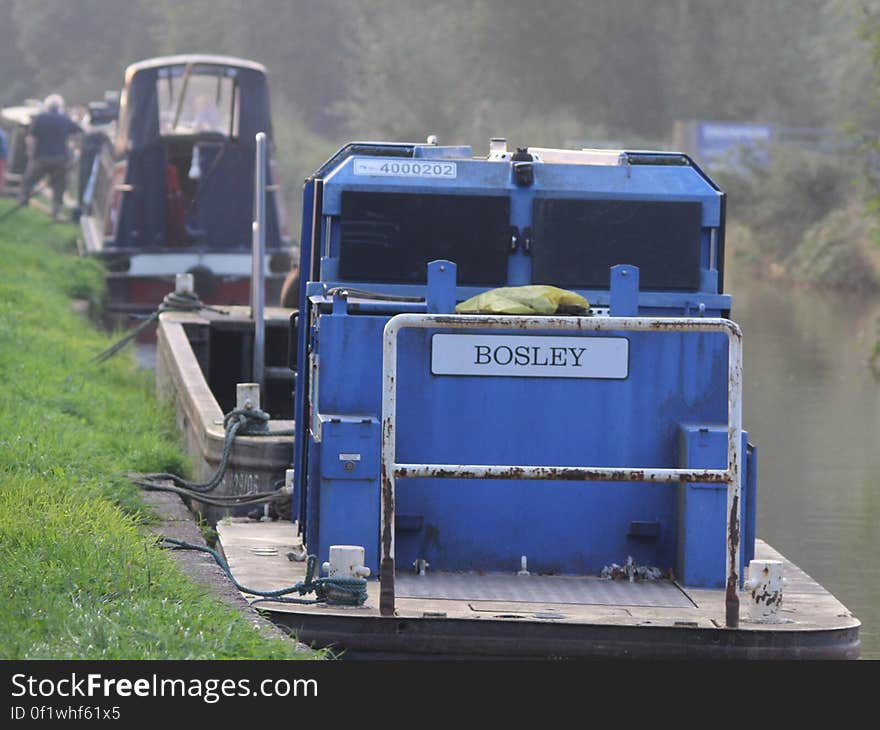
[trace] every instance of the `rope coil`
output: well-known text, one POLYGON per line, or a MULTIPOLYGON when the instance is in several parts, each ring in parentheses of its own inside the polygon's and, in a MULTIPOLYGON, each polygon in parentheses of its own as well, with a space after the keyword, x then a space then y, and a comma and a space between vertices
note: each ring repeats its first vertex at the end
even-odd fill
POLYGON ((162 536, 157 540, 160 547, 175 550, 194 550, 210 555, 239 591, 261 597, 256 603, 266 601, 286 603, 303 604, 325 603, 329 604, 359 606, 364 604, 367 598, 367 581, 362 578, 314 578, 318 560, 315 555, 308 555, 305 580, 288 587, 271 591, 263 591, 244 586, 236 580, 226 560, 216 551, 210 548, 167 537, 162 536), (293 592, 303 596, 313 592, 317 596, 313 599, 289 597, 293 592))
POLYGON ((267 492, 237 495, 208 495, 221 484, 227 470, 233 444, 237 435, 264 436, 292 434, 292 430, 282 430, 270 431, 268 424, 270 417, 268 413, 257 408, 234 409, 224 416, 225 439, 223 449, 217 469, 209 479, 203 482, 190 481, 175 474, 165 472, 159 473, 131 474, 129 476, 135 485, 147 490, 173 492, 182 496, 196 499, 206 504, 221 507, 251 506, 284 499, 290 496, 288 492, 281 490, 267 492))
POLYGON ((140 333, 157 320, 161 313, 166 311, 191 312, 206 310, 221 314, 228 314, 228 312, 204 304, 195 293, 185 292, 180 293, 173 291, 164 297, 158 308, 139 324, 118 341, 94 357, 91 362, 100 364, 112 357, 137 337, 140 333))

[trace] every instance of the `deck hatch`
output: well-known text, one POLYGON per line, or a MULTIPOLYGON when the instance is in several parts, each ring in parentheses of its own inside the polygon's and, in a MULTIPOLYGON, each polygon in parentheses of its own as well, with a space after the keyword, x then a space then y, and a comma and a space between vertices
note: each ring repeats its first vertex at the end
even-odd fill
POLYGON ((478 601, 498 601, 518 603, 528 603, 691 608, 694 604, 676 584, 667 580, 636 582, 605 580, 594 577, 540 576, 526 576, 499 574, 483 574, 430 573, 425 576, 410 574, 398 574, 395 579, 395 594, 401 598, 436 599, 478 601))

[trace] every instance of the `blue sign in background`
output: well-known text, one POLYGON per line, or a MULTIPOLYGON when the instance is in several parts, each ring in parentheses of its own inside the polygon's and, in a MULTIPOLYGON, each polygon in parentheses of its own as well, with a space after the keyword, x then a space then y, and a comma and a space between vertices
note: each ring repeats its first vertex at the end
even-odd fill
POLYGON ((750 123, 716 122, 700 122, 697 127, 697 158, 706 164, 721 165, 727 164, 736 165, 739 161, 738 150, 747 149, 759 163, 766 163, 768 153, 764 146, 774 141, 774 130, 771 125, 750 123))

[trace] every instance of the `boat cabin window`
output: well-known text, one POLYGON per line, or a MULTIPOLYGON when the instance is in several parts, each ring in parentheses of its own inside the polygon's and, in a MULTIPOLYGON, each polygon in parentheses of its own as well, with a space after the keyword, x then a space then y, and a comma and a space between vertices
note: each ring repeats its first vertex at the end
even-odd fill
POLYGON ((209 65, 186 64, 159 69, 157 80, 160 132, 161 136, 191 135, 215 133, 230 137, 238 137, 239 97, 236 69, 209 65))
POLYGON ((630 264, 640 267, 640 287, 644 290, 674 290, 697 291, 700 286, 701 238, 701 204, 697 202, 680 202, 623 200, 537 199, 533 208, 534 241, 532 250, 534 282, 575 289, 607 289, 610 284, 610 267, 619 264, 630 264))
POLYGON ((507 196, 471 196, 403 193, 373 193, 348 191, 342 193, 342 206, 339 263, 339 275, 343 280, 363 282, 417 284, 426 282, 426 265, 433 260, 446 259, 456 263, 458 283, 469 285, 499 285, 506 281, 510 234, 510 204, 507 196))

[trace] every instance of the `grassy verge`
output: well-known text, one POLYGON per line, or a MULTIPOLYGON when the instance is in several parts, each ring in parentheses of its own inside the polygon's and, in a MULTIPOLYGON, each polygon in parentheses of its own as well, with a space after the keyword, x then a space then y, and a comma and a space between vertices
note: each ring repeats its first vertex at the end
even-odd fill
MULTIPOLYGON (((97 303, 103 295, 103 276, 98 264, 72 256, 74 228, 50 223, 44 215, 22 210, 0 224, 0 546, 0 582, 4 600, 0 613, 0 658, 164 659, 299 658, 292 641, 265 638, 246 618, 213 597, 183 575, 171 557, 156 547, 141 525, 150 518, 135 489, 116 475, 129 470, 180 471, 185 465, 170 413, 153 398, 152 377, 136 368, 130 354, 122 355, 97 368, 87 361, 112 341, 71 311, 70 297, 89 298, 97 303)), ((12 207, 10 201, 0 201, 0 213, 12 207)))

